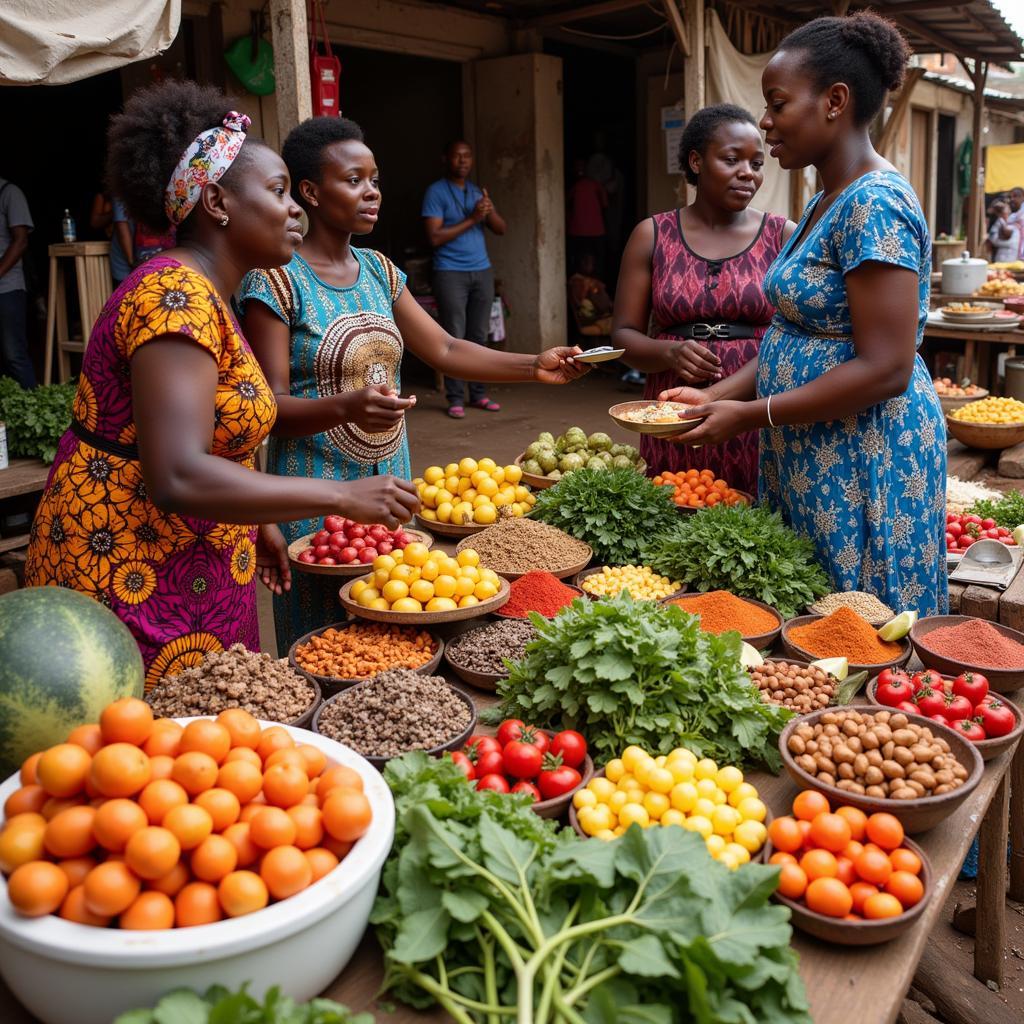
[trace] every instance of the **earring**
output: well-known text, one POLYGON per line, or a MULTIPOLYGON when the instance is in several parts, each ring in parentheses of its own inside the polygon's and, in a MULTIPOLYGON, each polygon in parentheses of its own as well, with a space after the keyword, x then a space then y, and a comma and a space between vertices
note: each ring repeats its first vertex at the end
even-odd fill
POLYGON ((219 222, 221 227, 227 227, 229 222, 229 218, 227 215, 223 215, 219 222))
POLYGON ((836 116, 836 112, 834 111, 830 111, 827 116, 828 120, 834 120, 836 116))
POLYGON ((310 205, 314 207, 318 207, 318 202, 315 198, 311 198, 310 201, 310 205))

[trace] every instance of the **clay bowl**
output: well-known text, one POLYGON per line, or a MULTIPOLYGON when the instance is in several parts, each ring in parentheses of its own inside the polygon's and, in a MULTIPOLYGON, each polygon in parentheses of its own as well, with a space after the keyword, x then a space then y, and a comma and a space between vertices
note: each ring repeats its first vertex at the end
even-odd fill
POLYGON ((389 610, 364 608, 349 597, 353 584, 358 581, 353 580, 345 584, 339 592, 340 602, 347 612, 356 617, 384 623, 422 627, 428 625, 475 618, 497 610, 508 601, 510 594, 508 581, 500 580, 501 586, 497 595, 473 606, 446 611, 397 612, 389 610))
MULTIPOLYGON (((773 615, 778 619, 778 625, 775 629, 762 634, 744 635, 743 640, 759 650, 767 649, 774 646, 784 628, 785 620, 779 611, 767 604, 757 600, 745 597, 741 599, 773 615)), ((662 604, 676 603, 677 598, 673 596, 662 600, 662 604)), ((684 603, 677 606, 684 611, 688 611, 684 603)), ((699 597, 697 593, 682 596, 699 597)), ((807 654, 801 654, 801 657, 807 658, 807 654)), ((815 660, 812 656, 806 660, 815 660)))
MULTIPOLYGON (((365 681, 369 677, 348 679, 315 674, 304 669, 297 663, 296 654, 298 648, 314 637, 324 633, 329 629, 342 630, 354 626, 354 620, 346 620, 311 631, 296 640, 291 646, 288 653, 288 661, 293 670, 318 684, 322 692, 331 697, 341 690, 365 681)), ((432 633, 431 638, 436 648, 436 652, 430 661, 413 670, 430 676, 439 665, 444 651, 444 641, 437 635, 432 633)))
MULTIPOLYGON (((529 473, 523 470, 522 481, 536 491, 548 488, 555 485, 558 481, 545 476, 529 473)), ((647 465, 644 459, 638 459, 633 468, 642 475, 646 473, 647 465)), ((525 452, 515 457, 514 464, 522 470, 525 452)))
MULTIPOLYGON (((519 619, 525 620, 529 615, 514 615, 505 613, 501 607, 491 612, 498 618, 519 619)), ((569 584, 563 584, 574 592, 574 600, 578 597, 582 598, 587 596, 579 587, 569 584)))
MULTIPOLYGON (((924 665, 937 671, 941 674, 955 677, 963 672, 975 672, 985 675, 990 684, 990 689, 1002 693, 1012 693, 1024 686, 1024 669, 1000 669, 987 667, 974 661, 978 656, 972 655, 972 661, 958 661, 938 654, 926 647, 928 633, 937 628, 955 626, 971 620, 971 616, 955 615, 931 616, 921 619, 912 627, 909 637, 914 650, 924 665)), ((989 622, 991 626, 1001 634, 1024 645, 1024 633, 995 622, 989 622)))
MULTIPOLYGON (((862 946, 881 944, 896 938, 914 925, 920 917, 934 893, 934 877, 927 857, 919 845, 905 836, 902 845, 917 854, 923 864, 920 876, 924 886, 924 894, 919 902, 897 917, 875 920, 848 921, 823 915, 809 909, 805 903, 785 897, 777 892, 773 894, 773 900, 790 909, 793 924, 801 930, 819 939, 841 945, 862 946)), ((764 850, 766 864, 774 851, 770 838, 764 850)))
MULTIPOLYGON (((572 564, 556 570, 544 570, 559 579, 563 580, 576 575, 589 564, 593 557, 592 549, 587 545, 587 556, 572 564)), ((511 582, 520 578, 526 572, 512 572, 493 570, 501 577, 511 582)), ((456 551, 459 552, 467 548, 473 548, 473 538, 465 538, 456 545, 456 551)))
POLYGON ((417 513, 415 520, 418 526, 424 530, 428 530, 435 535, 462 538, 478 533, 488 527, 482 524, 460 525, 425 519, 417 513))
POLYGON ((313 730, 311 724, 315 715, 324 700, 322 690, 316 679, 300 672, 299 674, 308 681, 315 691, 314 696, 306 711, 294 719, 283 724, 298 728, 313 730))
POLYGON ((988 450, 1002 450, 1024 441, 1024 422, 1005 424, 980 424, 961 421, 947 414, 946 422, 948 433, 967 447, 988 450))
MULTIPOLYGON (((737 494, 741 495, 746 505, 751 506, 755 504, 756 498, 750 493, 740 490, 734 488, 737 494)), ((687 515, 697 514, 695 513, 702 511, 705 506, 700 508, 693 508, 686 506, 677 506, 677 511, 682 514, 687 515)))
MULTIPOLYGON (((819 615, 802 615, 789 620, 784 625, 781 632, 781 640, 784 651, 788 655, 811 662, 818 660, 823 660, 819 656, 791 641, 788 636, 791 629, 797 626, 806 625, 825 616, 819 615)), ((862 670, 874 674, 881 672, 884 668, 902 666, 909 661, 913 651, 910 642, 906 639, 897 642, 903 651, 900 656, 888 662, 872 664, 855 663, 851 660, 849 664, 849 672, 854 673, 862 670)))
MULTIPOLYGON (((425 751, 428 755, 439 756, 448 751, 461 750, 477 725, 478 714, 473 699, 456 687, 445 684, 460 698, 470 711, 470 722, 466 728, 446 742, 425 751)), ((312 719, 312 731, 331 739, 330 735, 321 731, 320 724, 323 709, 358 687, 367 685, 365 681, 336 694, 321 704, 312 719)), ((381 772, 391 757, 362 755, 381 772)), ((351 744, 347 744, 352 750, 351 744)))
MULTIPOLYGON (((1011 701, 1007 700, 1002 702, 1013 712, 1016 722, 1011 732, 1003 736, 979 741, 973 744, 986 762, 995 758, 1014 745, 1024 732, 1024 716, 1019 707, 1011 701)), ((865 695, 871 704, 883 707, 877 698, 878 677, 869 681, 865 695)), ((951 682, 953 677, 943 676, 944 682, 951 682)))
MULTIPOLYGON (((592 600, 597 600, 602 599, 597 595, 591 594, 584 589, 582 585, 584 579, 592 576, 601 574, 603 570, 604 566, 600 566, 587 569, 578 573, 573 582, 575 586, 579 587, 583 592, 585 596, 592 600)), ((687 590, 687 585, 684 583, 681 588, 666 596, 666 598, 659 600, 666 600, 683 595, 687 590)))
MULTIPOLYGON (((459 663, 453 656, 449 645, 445 651, 445 662, 459 678, 478 689, 491 692, 495 691, 499 682, 507 677, 507 672, 487 673, 478 671, 467 667, 459 663)), ((485 626, 479 626, 460 635, 457 639, 461 640, 466 639, 473 643, 479 642, 469 639, 485 626)))
MULTIPOLYGON (((655 404, 654 400, 635 400, 616 404, 609 408, 608 412, 611 418, 622 428, 632 432, 660 437, 679 435, 694 429, 704 416, 697 416, 670 422, 645 423, 625 418, 625 415, 641 408, 655 404)), ((680 414, 689 410, 683 403, 671 403, 678 406, 680 414)))
MULTIPOLYGON (((288 555, 291 566, 297 571, 318 575, 347 577, 365 575, 369 567, 367 563, 356 563, 332 566, 306 563, 299 560, 298 555, 310 547, 312 538, 316 534, 308 534, 292 542, 288 547, 288 555)), ((433 539, 429 534, 419 530, 405 529, 404 532, 412 537, 415 541, 423 543, 428 547, 432 547, 433 539)))
MULTIPOLYGON (((918 725, 929 727, 935 736, 940 736, 948 743, 953 754, 968 771, 968 777, 962 786, 949 793, 912 800, 895 800, 858 795, 831 785, 823 784, 796 764, 793 754, 788 750, 788 742, 795 729, 803 723, 815 724, 822 715, 835 711, 835 708, 826 708, 789 720, 779 738, 778 745, 787 772, 798 788, 815 790, 824 794, 833 806, 847 804, 858 808, 868 815, 878 812, 887 812, 899 819, 907 833, 912 835, 927 831, 940 823, 957 810, 978 784, 984 771, 984 763, 975 745, 959 735, 952 729, 919 715, 907 715, 908 719, 918 725)), ((863 707, 855 708, 860 711, 870 710, 863 707)))

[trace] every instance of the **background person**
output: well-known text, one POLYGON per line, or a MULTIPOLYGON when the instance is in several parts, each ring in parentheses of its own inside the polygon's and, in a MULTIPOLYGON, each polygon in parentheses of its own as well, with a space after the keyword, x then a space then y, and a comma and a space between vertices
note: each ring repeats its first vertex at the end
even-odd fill
POLYGON ((606 234, 605 213, 609 200, 604 186, 588 173, 586 161, 577 158, 574 162, 574 181, 567 193, 566 199, 568 215, 567 226, 567 256, 570 266, 576 267, 584 254, 591 254, 596 274, 603 276, 606 252, 606 234))
POLYGON ((28 243, 28 235, 34 226, 24 192, 16 185, 0 176, 0 371, 13 378, 24 389, 36 387, 36 377, 28 349, 27 320, 27 293, 23 259, 28 243))
POLYGON ((988 241, 990 245, 992 262, 1005 263, 1017 261, 1020 252, 1021 232, 1021 223, 1019 219, 1009 220, 1011 211, 1007 202, 997 201, 990 208, 991 220, 988 232, 988 241))

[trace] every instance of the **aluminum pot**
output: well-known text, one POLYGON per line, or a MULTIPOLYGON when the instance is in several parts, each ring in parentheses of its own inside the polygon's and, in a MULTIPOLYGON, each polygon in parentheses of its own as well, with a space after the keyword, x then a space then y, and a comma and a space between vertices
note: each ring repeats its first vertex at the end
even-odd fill
POLYGON ((963 250, 961 256, 943 261, 941 272, 941 292, 945 295, 956 295, 969 296, 979 289, 987 279, 988 262, 980 258, 972 258, 967 250, 963 250))

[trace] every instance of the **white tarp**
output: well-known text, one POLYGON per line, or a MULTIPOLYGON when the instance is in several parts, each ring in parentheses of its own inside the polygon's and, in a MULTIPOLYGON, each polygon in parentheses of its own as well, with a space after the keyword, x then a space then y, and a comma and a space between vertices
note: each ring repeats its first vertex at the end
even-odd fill
POLYGON ((67 84, 137 61, 157 56, 169 47, 178 32, 181 13, 181 0, 1 0, 0 5, 0 83, 21 85, 42 84, 67 84))
MULTIPOLYGON (((746 56, 734 48, 723 27, 716 12, 710 12, 709 50, 705 64, 706 72, 706 96, 708 104, 731 103, 748 109, 758 121, 765 106, 761 87, 761 74, 774 52, 746 56)), ((763 185, 753 201, 754 208, 786 216, 790 216, 789 172, 782 170, 776 160, 766 156, 763 185)))

